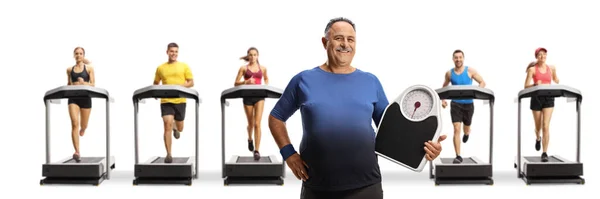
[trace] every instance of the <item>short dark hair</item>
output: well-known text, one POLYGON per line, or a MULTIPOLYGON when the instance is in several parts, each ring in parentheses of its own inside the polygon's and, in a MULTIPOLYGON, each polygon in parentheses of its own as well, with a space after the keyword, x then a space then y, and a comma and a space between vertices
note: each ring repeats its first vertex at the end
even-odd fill
POLYGON ((346 22, 350 24, 355 31, 356 31, 354 21, 353 23, 350 19, 342 17, 338 17, 330 20, 327 24, 325 29, 324 34, 327 35, 327 34, 331 28, 334 23, 339 22, 346 22))
POLYGON ((174 42, 168 44, 168 49, 172 48, 173 47, 179 48, 178 44, 174 43, 174 42))
POLYGON ((452 55, 454 56, 455 54, 460 53, 464 56, 464 52, 462 50, 458 49, 454 51, 452 55))

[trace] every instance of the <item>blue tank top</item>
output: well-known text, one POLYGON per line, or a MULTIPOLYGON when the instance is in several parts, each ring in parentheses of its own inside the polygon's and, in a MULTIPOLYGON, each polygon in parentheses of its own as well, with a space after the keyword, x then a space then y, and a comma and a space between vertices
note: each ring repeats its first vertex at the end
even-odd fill
MULTIPOLYGON (((451 69, 450 71, 451 73, 451 77, 450 80, 453 86, 454 85, 472 85, 472 79, 469 77, 468 72, 468 68, 466 65, 465 68, 461 74, 456 74, 454 70, 455 69, 451 69)), ((473 103, 473 99, 456 99, 451 101, 462 104, 469 104, 473 103)))

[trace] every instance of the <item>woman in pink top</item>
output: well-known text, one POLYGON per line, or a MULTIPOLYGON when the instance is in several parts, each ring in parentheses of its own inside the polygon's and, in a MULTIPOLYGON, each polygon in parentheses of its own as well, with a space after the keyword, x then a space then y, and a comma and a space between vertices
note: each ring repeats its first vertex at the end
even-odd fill
MULTIPOLYGON (((253 153, 255 161, 260 159, 260 155, 259 151, 261 136, 261 124, 264 105, 264 98, 244 98, 243 100, 244 108, 248 123, 247 129, 248 135, 248 148, 253 153), (252 135, 254 130, 254 136, 255 146, 253 143, 252 135)), ((260 85, 264 79, 264 84, 268 84, 269 79, 268 79, 266 67, 260 65, 258 59, 258 51, 256 47, 252 47, 247 50, 247 55, 239 58, 248 62, 248 64, 240 67, 234 85, 235 86, 251 84, 256 84, 260 85)))
MULTIPOLYGON (((532 110, 535 123, 535 129, 536 141, 535 148, 538 152, 540 149, 540 141, 543 145, 543 152, 540 159, 544 162, 548 161, 547 149, 549 142, 549 128, 554 106, 554 98, 550 97, 532 97, 531 100, 530 109, 532 110), (540 127, 544 135, 540 137, 540 127)), ((536 62, 531 62, 527 68, 527 75, 525 83, 525 88, 527 88, 543 84, 551 84, 553 81, 558 84, 559 80, 556 74, 556 70, 555 66, 546 64, 547 49, 543 48, 538 48, 535 52, 536 62)))

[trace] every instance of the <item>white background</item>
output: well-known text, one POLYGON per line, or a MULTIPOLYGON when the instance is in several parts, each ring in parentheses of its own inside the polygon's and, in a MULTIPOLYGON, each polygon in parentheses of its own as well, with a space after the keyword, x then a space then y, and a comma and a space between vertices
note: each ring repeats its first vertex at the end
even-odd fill
MULTIPOLYGON (((414 173, 380 158, 385 198, 399 198, 413 193, 444 197, 450 194, 459 194, 466 198, 493 196, 507 192, 528 195, 577 196, 592 190, 598 175, 593 145, 598 137, 593 126, 597 91, 594 87, 597 47, 600 43, 597 37, 600 33, 593 24, 600 17, 591 1, 572 1, 560 3, 540 1, 428 1, 420 3, 376 1, 283 2, 253 1, 192 2, 185 1, 30 1, 3 1, 0 6, 2 32, 0 54, 3 60, 1 109, 3 132, 2 185, 11 191, 42 196, 79 197, 132 196, 135 189, 140 196, 168 195, 174 197, 220 195, 229 197, 268 198, 299 198, 300 184, 290 172, 284 187, 223 187, 220 177, 221 163, 220 103, 218 99, 222 91, 233 86, 235 76, 248 47, 255 46, 260 50, 260 63, 268 68, 271 85, 283 89, 292 76, 303 70, 312 68, 324 62, 326 57, 320 38, 329 19, 340 16, 351 18, 357 25, 357 51, 353 65, 378 76, 390 101, 412 84, 422 84, 435 88, 442 86, 445 72, 453 67, 452 50, 461 49, 465 52, 465 64, 478 70, 496 96, 494 150, 495 185, 476 189, 472 186, 434 187, 426 172, 414 173), (162 192, 153 191, 147 186, 132 187, 134 156, 132 93, 136 90, 151 84, 156 67, 167 60, 166 46, 170 41, 180 44, 179 60, 189 64, 195 78, 195 86, 203 100, 200 109, 200 179, 191 187, 157 186, 173 188, 162 192), (74 64, 73 48, 83 46, 96 69, 96 86, 107 89, 117 101, 111 106, 112 153, 118 159, 112 178, 97 188, 38 186, 44 155, 44 107, 42 99, 44 91, 67 84, 66 69, 74 64), (584 186, 526 187, 512 167, 516 151, 517 107, 513 100, 523 86, 527 64, 534 59, 534 49, 541 46, 548 49, 548 63, 557 65, 557 73, 562 83, 580 89, 584 94, 582 122, 582 154, 587 182, 584 186)), ((558 98, 551 125, 550 155, 557 154, 571 160, 575 159, 575 104, 558 98)), ((158 100, 149 100, 147 104, 142 104, 140 114, 140 162, 152 156, 165 154, 158 100)), ((227 110, 227 160, 234 154, 250 155, 246 148, 246 121, 240 100, 233 100, 227 110)), ((71 156, 70 123, 65 99, 61 105, 53 105, 52 120, 52 161, 71 156)), ((488 158, 489 108, 478 101, 473 122, 472 135, 468 143, 463 145, 463 156, 476 156, 483 160, 488 158)), ((104 102, 95 98, 88 132, 81 139, 81 153, 85 156, 104 156, 104 102)), ((193 156, 194 108, 190 102, 184 131, 180 140, 174 140, 174 156, 193 156)), ((528 100, 523 100, 523 154, 540 155, 534 149, 533 123, 528 100)), ((261 151, 263 155, 279 154, 268 128, 267 117, 276 100, 266 100, 264 113, 261 151)), ((453 157, 452 127, 448 108, 443 110, 443 133, 449 135, 443 146, 443 157, 453 157)), ((300 114, 295 114, 288 122, 290 136, 297 149, 302 137, 300 114)))

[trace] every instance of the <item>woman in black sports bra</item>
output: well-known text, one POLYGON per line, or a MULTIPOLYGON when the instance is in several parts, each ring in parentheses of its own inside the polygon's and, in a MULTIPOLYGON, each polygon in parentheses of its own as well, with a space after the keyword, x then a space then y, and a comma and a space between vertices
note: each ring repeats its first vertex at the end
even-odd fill
MULTIPOLYGON (((88 126, 89 117, 91 112, 92 102, 91 98, 68 98, 68 108, 72 126, 72 133, 71 131, 73 145, 75 149, 75 152, 72 158, 79 162, 80 160, 79 141, 79 137, 83 136, 88 126)), ((68 68, 67 67, 68 85, 82 85, 95 86, 94 68, 89 65, 89 61, 85 59, 85 50, 81 46, 74 49, 74 57, 76 61, 76 65, 68 68)))

